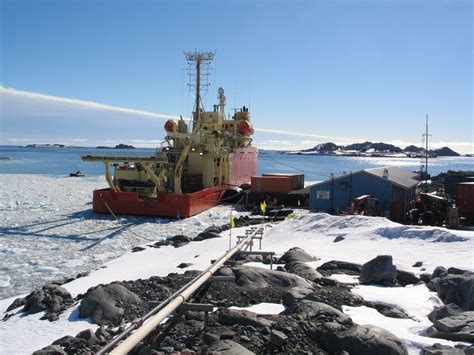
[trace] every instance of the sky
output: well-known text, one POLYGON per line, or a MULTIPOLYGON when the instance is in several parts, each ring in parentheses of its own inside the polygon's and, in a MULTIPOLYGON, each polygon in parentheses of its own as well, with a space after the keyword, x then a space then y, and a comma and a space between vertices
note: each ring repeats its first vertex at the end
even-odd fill
POLYGON ((249 106, 256 132, 253 139, 257 147, 271 149, 301 149, 330 141, 342 144, 364 141, 382 141, 403 147, 410 144, 420 145, 425 126, 425 115, 429 115, 432 147, 449 146, 458 152, 473 153, 473 6, 471 1, 409 0, 248 1, 68 0, 0 0, 1 51, 0 60, 0 144, 61 143, 89 146, 118 143, 129 143, 139 146, 157 146, 164 136, 163 124, 169 117, 190 116, 194 98, 188 90, 185 51, 215 51, 215 58, 211 65, 210 86, 204 101, 209 110, 216 101, 217 87, 225 87, 228 113, 235 107, 249 106))

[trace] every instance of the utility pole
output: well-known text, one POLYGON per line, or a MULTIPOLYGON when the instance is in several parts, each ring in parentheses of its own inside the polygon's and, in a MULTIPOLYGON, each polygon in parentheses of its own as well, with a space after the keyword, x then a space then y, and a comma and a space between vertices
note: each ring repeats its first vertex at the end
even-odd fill
POLYGON ((428 191, 428 145, 428 141, 430 136, 431 136, 428 132, 428 115, 426 115, 426 128, 425 132, 422 137, 425 143, 425 193, 429 192, 428 191))

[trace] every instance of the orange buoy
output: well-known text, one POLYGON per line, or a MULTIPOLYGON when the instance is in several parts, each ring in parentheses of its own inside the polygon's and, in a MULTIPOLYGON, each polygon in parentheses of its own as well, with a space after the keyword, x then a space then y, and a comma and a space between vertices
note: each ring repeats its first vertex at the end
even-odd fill
POLYGON ((167 132, 176 132, 177 130, 178 125, 176 121, 172 119, 170 119, 165 123, 164 128, 166 131, 167 132))
POLYGON ((249 121, 245 120, 240 120, 237 125, 237 127, 238 133, 246 137, 247 137, 253 134, 254 133, 254 129, 252 125, 249 121))

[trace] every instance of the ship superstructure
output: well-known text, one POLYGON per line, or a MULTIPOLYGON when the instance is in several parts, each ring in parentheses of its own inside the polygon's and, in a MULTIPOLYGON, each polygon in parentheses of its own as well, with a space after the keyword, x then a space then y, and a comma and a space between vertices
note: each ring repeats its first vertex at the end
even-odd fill
POLYGON ((245 106, 235 111, 233 117, 226 117, 225 112, 226 99, 223 88, 218 89, 218 102, 210 112, 204 110, 201 94, 203 87, 202 77, 207 77, 208 73, 203 73, 203 68, 213 60, 214 53, 190 52, 184 55, 193 68, 191 76, 195 79, 190 85, 195 91, 195 101, 192 116, 192 129, 183 118, 176 120, 168 120, 165 124, 166 137, 162 145, 153 156, 118 157, 114 156, 94 156, 88 155, 81 157, 85 161, 99 161, 105 164, 106 179, 109 185, 108 189, 95 190, 93 197, 93 208, 95 212, 179 217, 189 217, 216 205, 226 191, 251 183, 251 177, 257 174, 258 149, 251 146, 253 130, 248 110, 245 106), (114 175, 111 174, 111 164, 114 168, 114 175))

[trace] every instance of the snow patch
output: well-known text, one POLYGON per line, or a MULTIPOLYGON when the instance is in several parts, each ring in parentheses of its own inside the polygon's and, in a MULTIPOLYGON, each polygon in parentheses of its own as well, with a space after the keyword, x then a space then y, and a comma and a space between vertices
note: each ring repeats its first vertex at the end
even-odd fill
POLYGON ((258 314, 275 314, 273 315, 279 314, 285 310, 286 308, 282 304, 268 303, 264 303, 266 302, 262 303, 261 303, 247 307, 229 307, 229 309, 238 310, 244 310, 252 312, 258 314))

